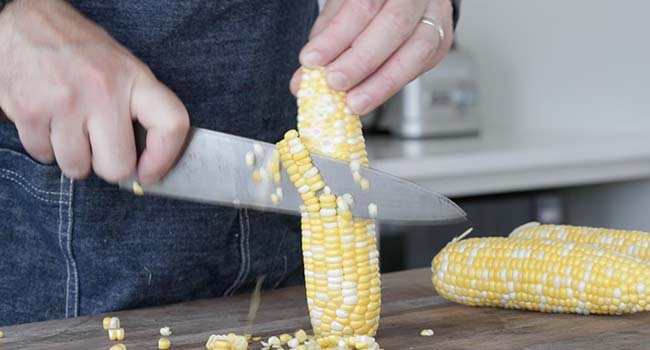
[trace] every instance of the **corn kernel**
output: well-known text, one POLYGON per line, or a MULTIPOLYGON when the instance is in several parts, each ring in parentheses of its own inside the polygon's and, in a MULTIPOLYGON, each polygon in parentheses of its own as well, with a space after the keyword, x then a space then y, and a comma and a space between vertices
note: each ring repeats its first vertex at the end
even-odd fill
POLYGON ((140 184, 136 181, 134 181, 132 185, 132 189, 133 193, 140 196, 144 195, 144 190, 140 184))
POLYGON ((420 331, 420 336, 432 336, 434 335, 434 331, 431 329, 424 329, 420 331))
POLYGON ((254 167, 256 159, 255 160, 255 155, 253 151, 248 151, 245 156, 245 162, 248 167, 252 169, 254 167))
POLYGON ((158 342, 158 349, 163 350, 167 350, 171 347, 171 343, 169 339, 164 337, 161 337, 158 342))
POLYGON ((123 341, 125 338, 125 332, 124 328, 119 328, 114 331, 116 331, 115 336, 116 334, 116 340, 121 341, 123 341))
POLYGON ((110 327, 110 325, 111 317, 104 317, 102 321, 103 328, 104 330, 108 330, 110 327))
POLYGON ((109 329, 116 329, 120 328, 120 319, 117 317, 112 317, 109 322, 109 329))
POLYGON ((110 347, 109 350, 127 350, 127 347, 123 344, 119 343, 121 344, 116 344, 110 347))
POLYGON ((170 327, 164 327, 160 329, 160 332, 161 336, 168 337, 172 334, 170 327))

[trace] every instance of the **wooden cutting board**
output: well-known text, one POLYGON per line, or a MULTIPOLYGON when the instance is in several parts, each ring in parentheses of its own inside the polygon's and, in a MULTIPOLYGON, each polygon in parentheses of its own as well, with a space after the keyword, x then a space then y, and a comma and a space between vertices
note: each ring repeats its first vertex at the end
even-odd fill
MULTIPOLYGON (((383 275, 383 304, 381 324, 378 337, 380 345, 387 350, 433 349, 440 350, 462 349, 481 350, 533 349, 542 350, 587 349, 591 350, 650 349, 650 313, 621 316, 594 316, 558 315, 523 311, 468 307, 452 303, 435 294, 430 281, 431 274, 428 268, 383 275), (435 336, 423 337, 418 334, 427 327, 435 331, 435 336)), ((246 328, 246 317, 250 300, 248 295, 177 304, 164 307, 141 309, 112 313, 120 318, 126 331, 126 339, 123 343, 130 349, 156 349, 159 329, 164 326, 172 327, 172 349, 205 349, 204 344, 210 334, 233 332, 241 334, 250 333, 266 337, 303 328, 310 329, 303 288, 288 288, 262 293, 262 302, 253 329, 246 328)), ((4 328, 5 338, 0 340, 0 350, 16 349, 29 350, 108 349, 112 343, 100 324, 104 315, 21 325, 4 328)))

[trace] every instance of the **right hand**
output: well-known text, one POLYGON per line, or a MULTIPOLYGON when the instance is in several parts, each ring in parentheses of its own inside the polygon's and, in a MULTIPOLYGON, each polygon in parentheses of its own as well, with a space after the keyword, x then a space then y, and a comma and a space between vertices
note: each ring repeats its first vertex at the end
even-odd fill
POLYGON ((184 143, 189 127, 188 114, 183 104, 172 91, 156 79, 148 67, 112 38, 101 28, 85 18, 63 0, 14 0, 0 14, 0 106, 10 120, 15 123, 21 142, 28 153, 39 162, 49 163, 55 160, 66 176, 77 179, 86 177, 92 169, 98 176, 113 183, 128 177, 137 166, 139 181, 146 185, 157 182, 172 166, 184 143), (136 119, 148 132, 145 149, 138 162, 135 147, 133 123, 136 119))

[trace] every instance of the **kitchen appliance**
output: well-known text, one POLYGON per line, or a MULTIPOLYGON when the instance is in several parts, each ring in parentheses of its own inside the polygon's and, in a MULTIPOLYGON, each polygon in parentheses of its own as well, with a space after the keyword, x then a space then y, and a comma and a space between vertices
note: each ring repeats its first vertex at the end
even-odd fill
MULTIPOLYGON (((266 169, 275 151, 275 144, 199 128, 192 128, 185 148, 180 158, 168 174, 155 185, 141 187, 137 182, 137 173, 119 183, 120 187, 130 191, 197 201, 281 212, 300 216, 299 208, 302 202, 299 192, 290 180, 285 169, 281 169, 282 178, 279 184, 274 183, 271 173, 261 177, 261 181, 254 181, 252 174, 254 169, 266 169), (284 194, 279 202, 272 201, 269 194, 276 193, 278 186, 284 194), (255 155, 253 162, 246 162, 249 155, 255 155)), ((337 194, 349 193, 355 199, 350 211, 358 218, 368 218, 371 214, 381 221, 394 221, 430 223, 436 224, 463 221, 466 215, 457 205, 442 195, 400 178, 366 167, 361 167, 359 171, 362 177, 369 180, 371 190, 364 190, 354 181, 349 163, 312 153, 311 158, 323 179, 337 194), (369 214, 371 205, 377 207, 376 213, 369 214)), ((136 139, 139 153, 145 147, 146 130, 136 127, 136 139)))
POLYGON ((420 138, 478 134, 480 127, 480 120, 477 110, 479 93, 478 88, 476 63, 471 55, 454 46, 449 53, 435 68, 415 79, 382 106, 374 120, 376 129, 384 130, 396 136, 407 138, 420 138))

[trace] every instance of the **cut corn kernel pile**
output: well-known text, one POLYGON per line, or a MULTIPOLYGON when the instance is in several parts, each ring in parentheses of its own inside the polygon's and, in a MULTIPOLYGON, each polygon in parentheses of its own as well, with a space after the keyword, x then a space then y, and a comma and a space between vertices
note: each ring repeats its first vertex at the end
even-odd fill
POLYGON ((231 333, 226 335, 211 335, 207 341, 205 346, 207 350, 248 350, 248 342, 251 336, 242 336, 231 333))
POLYGON ((302 79, 298 93, 298 130, 289 130, 277 145, 281 160, 292 182, 298 190, 304 203, 301 207, 302 217, 304 273, 310 318, 316 339, 311 344, 324 349, 337 347, 343 349, 350 348, 379 349, 373 338, 378 327, 381 301, 381 287, 375 225, 373 220, 361 220, 353 217, 350 210, 353 201, 350 195, 336 195, 326 185, 312 162, 310 152, 349 162, 353 178, 367 191, 370 185, 359 173, 360 167, 369 165, 359 117, 350 111, 345 104, 346 93, 333 91, 326 84, 323 69, 303 69, 302 79))
POLYGON ((548 239, 534 239, 507 237, 489 237, 452 241, 435 256, 432 262, 432 281, 439 294, 452 301, 473 306, 499 307, 558 313, 597 314, 619 314, 650 311, 650 263, 621 253, 600 245, 548 239))
POLYGON ((564 225, 541 225, 538 223, 528 223, 514 230, 509 236, 515 238, 542 239, 549 239, 570 242, 576 242, 593 244, 620 252, 631 257, 635 257, 643 260, 650 261, 650 233, 639 231, 634 231, 600 228, 564 225))

